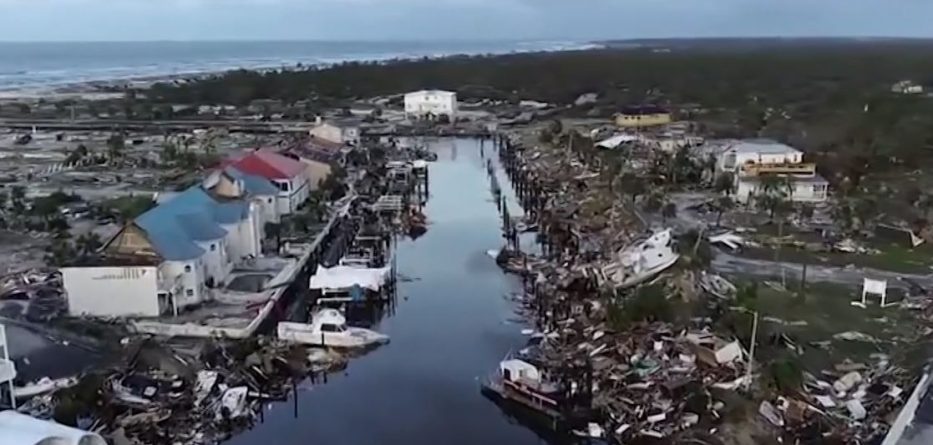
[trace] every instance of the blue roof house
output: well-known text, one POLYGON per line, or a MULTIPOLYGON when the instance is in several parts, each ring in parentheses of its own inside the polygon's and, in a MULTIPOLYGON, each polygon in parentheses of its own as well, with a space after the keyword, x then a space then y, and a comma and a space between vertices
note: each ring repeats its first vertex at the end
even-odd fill
POLYGON ((69 300, 69 311, 74 315, 123 316, 157 316, 175 313, 187 306, 195 305, 211 299, 211 289, 222 285, 238 262, 260 255, 264 220, 262 204, 266 195, 279 193, 275 187, 247 175, 235 178, 235 172, 222 174, 240 189, 234 195, 225 187, 205 188, 206 184, 192 186, 139 216, 105 244, 104 252, 116 266, 62 268, 64 283, 69 300))

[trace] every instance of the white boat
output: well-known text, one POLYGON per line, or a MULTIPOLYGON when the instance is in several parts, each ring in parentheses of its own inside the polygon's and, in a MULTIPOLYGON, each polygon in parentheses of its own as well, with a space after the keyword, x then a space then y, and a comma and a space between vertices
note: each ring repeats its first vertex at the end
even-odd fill
POLYGON ((58 379, 51 379, 46 376, 37 381, 29 383, 23 386, 14 387, 13 392, 15 398, 20 399, 32 397, 54 391, 60 389, 72 387, 78 383, 77 377, 70 377, 58 379))
POLYGON ((679 254, 675 252, 672 246, 672 230, 668 229, 656 233, 647 239, 635 243, 621 250, 618 255, 619 260, 603 269, 603 273, 607 279, 615 283, 617 287, 625 288, 640 284, 654 277, 676 263, 679 258, 679 254))
POLYGON ((277 327, 277 334, 280 339, 292 342, 310 345, 334 347, 339 348, 359 348, 383 344, 389 341, 389 336, 368 329, 355 327, 347 326, 345 318, 337 309, 323 309, 313 315, 311 324, 288 322, 280 322, 277 327))

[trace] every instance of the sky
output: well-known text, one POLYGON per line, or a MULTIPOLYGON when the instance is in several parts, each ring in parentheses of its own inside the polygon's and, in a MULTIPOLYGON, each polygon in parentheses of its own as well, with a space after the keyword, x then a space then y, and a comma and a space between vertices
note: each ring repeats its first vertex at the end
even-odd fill
POLYGON ((933 0, 0 0, 0 41, 277 40, 416 40, 569 39, 580 40, 676 37, 763 36, 866 36, 933 37, 933 0))

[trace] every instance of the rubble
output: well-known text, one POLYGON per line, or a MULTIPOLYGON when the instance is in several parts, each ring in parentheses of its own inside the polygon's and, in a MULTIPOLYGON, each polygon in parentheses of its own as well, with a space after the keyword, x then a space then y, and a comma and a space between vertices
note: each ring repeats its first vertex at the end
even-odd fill
MULTIPOLYGON (((777 390, 766 384, 772 372, 767 361, 753 368, 747 337, 724 331, 715 318, 700 317, 674 322, 633 319, 619 320, 621 311, 646 288, 660 289, 659 300, 684 300, 715 308, 712 314, 741 314, 750 312, 735 300, 740 289, 726 278, 708 272, 694 262, 702 234, 688 246, 678 246, 672 230, 655 231, 646 236, 647 224, 626 198, 614 199, 616 177, 604 175, 606 158, 573 149, 575 136, 571 133, 569 148, 551 149, 517 137, 500 141, 500 155, 525 214, 520 221, 537 229, 538 248, 521 251, 508 232, 519 220, 510 216, 504 226, 506 247, 489 252, 504 270, 522 275, 525 293, 517 297, 518 311, 537 327, 533 342, 519 352, 539 363, 555 378, 573 383, 575 400, 593 410, 588 422, 598 421, 607 438, 623 444, 645 438, 676 442, 678 437, 697 430, 715 434, 734 401, 753 399, 759 416, 786 443, 820 443, 830 437, 841 439, 841 443, 862 443, 885 433, 889 414, 902 403, 902 388, 911 386, 912 377, 880 356, 873 365, 851 360, 837 363, 818 378, 804 371, 802 388, 777 390), (663 260, 657 269, 640 267, 641 253, 665 247, 663 260)), ((807 348, 832 348, 830 339, 805 342, 778 330, 768 340, 799 356, 807 348)), ((756 244, 733 231, 707 236, 706 241, 737 251, 756 244)), ((810 322, 760 314, 770 330, 808 327, 810 322)), ((853 330, 832 335, 832 340, 877 343, 878 338, 853 330)), ((766 280, 764 284, 776 292, 789 293, 790 286, 766 280)))

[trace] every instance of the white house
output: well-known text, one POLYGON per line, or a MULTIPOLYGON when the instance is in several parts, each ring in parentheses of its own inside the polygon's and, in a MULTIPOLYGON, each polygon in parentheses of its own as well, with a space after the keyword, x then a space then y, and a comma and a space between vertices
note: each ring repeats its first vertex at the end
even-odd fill
POLYGON ((769 139, 751 139, 731 142, 725 145, 724 149, 717 154, 717 167, 724 172, 736 172, 744 166, 752 164, 797 164, 803 161, 803 152, 789 146, 769 139))
POLYGON ((720 171, 732 173, 735 178, 735 188, 733 196, 738 202, 749 203, 757 193, 762 193, 762 178, 766 176, 776 176, 783 179, 785 185, 779 192, 793 202, 821 202, 826 200, 828 191, 828 182, 816 173, 816 164, 803 162, 803 153, 795 148, 770 140, 760 139, 729 142, 717 155, 717 165, 720 171))
MULTIPOLYGON (((805 202, 816 203, 826 201, 828 194, 828 181, 817 175, 809 177, 791 176, 787 178, 787 184, 786 189, 780 192, 789 200, 795 202, 805 202)), ((763 191, 761 184, 761 177, 739 177, 736 182, 736 187, 733 197, 738 201, 744 203, 748 203, 753 199, 755 195, 763 191)))
POLYGON ((434 117, 445 115, 452 120, 456 117, 458 110, 458 105, 457 96, 455 92, 444 91, 440 90, 423 90, 405 94, 404 98, 405 116, 422 118, 427 117, 434 117))

